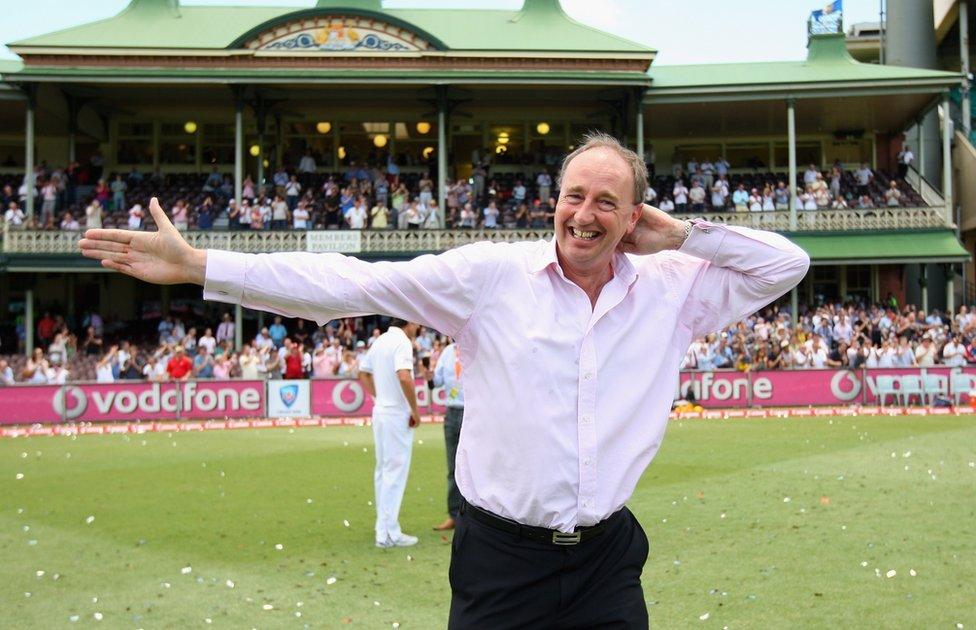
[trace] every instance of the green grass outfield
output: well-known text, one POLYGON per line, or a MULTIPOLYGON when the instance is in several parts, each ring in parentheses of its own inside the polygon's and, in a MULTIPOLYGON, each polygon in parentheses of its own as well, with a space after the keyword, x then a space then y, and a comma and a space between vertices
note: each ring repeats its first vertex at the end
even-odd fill
MULTIPOLYGON (((0 628, 112 627, 159 628, 219 627, 405 628, 443 628, 450 600, 447 579, 449 539, 429 529, 444 517, 444 454, 441 427, 427 425, 417 431, 413 466, 401 516, 405 531, 421 536, 418 547, 382 551, 373 547, 371 429, 350 427, 216 431, 195 433, 0 439, 0 628)), ((660 454, 642 478, 630 505, 646 529, 652 545, 643 580, 653 628, 780 628, 795 627, 976 628, 976 417, 936 416, 673 421, 660 454)))

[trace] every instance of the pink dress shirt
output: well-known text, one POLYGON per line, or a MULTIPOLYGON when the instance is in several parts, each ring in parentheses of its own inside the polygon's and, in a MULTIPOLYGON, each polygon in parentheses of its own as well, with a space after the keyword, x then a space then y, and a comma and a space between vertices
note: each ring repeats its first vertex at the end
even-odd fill
POLYGON ((203 297, 323 323, 337 318, 375 313, 391 315, 432 327, 457 339, 464 359, 465 420, 456 459, 456 480, 463 496, 471 503, 520 523, 571 532, 577 526, 593 525, 623 507, 660 445, 676 387, 679 364, 693 338, 716 330, 759 309, 797 284, 807 271, 810 260, 805 252, 778 234, 698 222, 680 250, 642 256, 617 254, 612 262, 614 276, 602 289, 594 309, 584 291, 565 277, 557 261, 555 240, 513 243, 478 243, 404 262, 368 262, 334 253, 248 254, 209 250, 203 297))

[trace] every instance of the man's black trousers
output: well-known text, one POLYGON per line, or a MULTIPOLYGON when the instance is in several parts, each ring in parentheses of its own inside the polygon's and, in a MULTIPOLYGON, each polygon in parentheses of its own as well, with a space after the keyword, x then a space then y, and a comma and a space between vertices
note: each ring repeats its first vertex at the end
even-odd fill
POLYGON ((642 528, 629 510, 624 508, 609 519, 603 534, 572 546, 561 546, 525 539, 478 521, 463 509, 456 523, 449 574, 452 593, 449 627, 453 630, 518 628, 601 628, 647 628, 648 618, 640 577, 649 551, 648 540, 642 528))

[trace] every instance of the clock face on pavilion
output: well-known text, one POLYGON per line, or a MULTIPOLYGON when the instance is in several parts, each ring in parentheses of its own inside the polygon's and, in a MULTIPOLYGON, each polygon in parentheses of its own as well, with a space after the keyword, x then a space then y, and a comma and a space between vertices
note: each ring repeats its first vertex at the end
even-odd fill
POLYGON ((315 18, 301 19, 277 26, 259 35, 247 43, 246 47, 252 50, 276 52, 317 53, 384 53, 417 52, 433 49, 429 43, 408 30, 370 18, 347 16, 325 16, 315 18))

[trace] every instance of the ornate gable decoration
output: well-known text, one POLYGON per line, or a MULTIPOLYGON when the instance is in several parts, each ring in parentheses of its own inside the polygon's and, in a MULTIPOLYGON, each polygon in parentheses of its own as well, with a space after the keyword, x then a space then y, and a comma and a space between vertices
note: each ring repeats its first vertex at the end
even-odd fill
POLYGON ((315 18, 299 19, 273 27, 248 42, 245 48, 262 51, 306 53, 386 53, 419 52, 435 49, 426 40, 403 28, 368 17, 344 16, 323 16, 315 18))

